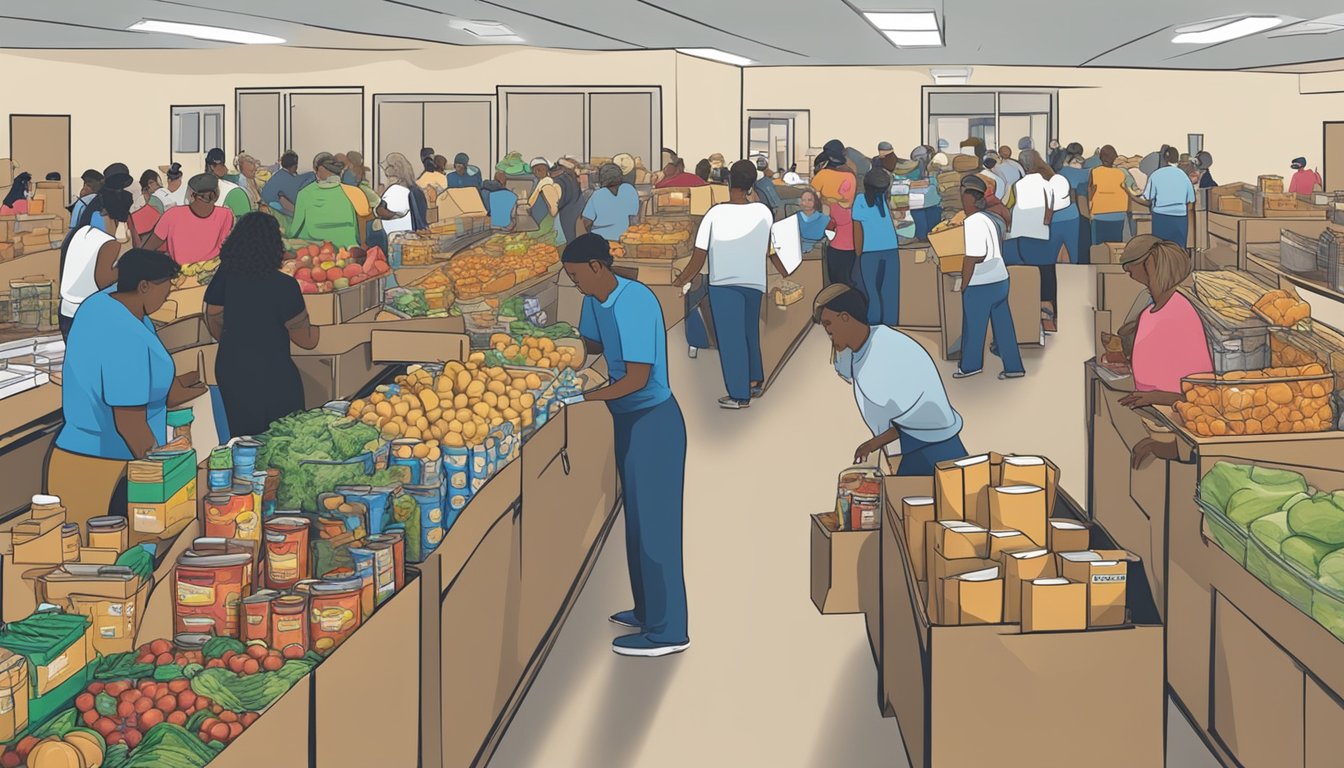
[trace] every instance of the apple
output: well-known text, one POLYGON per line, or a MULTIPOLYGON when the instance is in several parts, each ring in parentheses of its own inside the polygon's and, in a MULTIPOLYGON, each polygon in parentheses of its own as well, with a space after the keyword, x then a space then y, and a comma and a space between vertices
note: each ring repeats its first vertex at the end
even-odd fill
POLYGON ((334 267, 340 269, 344 269, 348 262, 343 258, 338 258, 334 263, 334 267))
POLYGON ((349 279, 350 285, 355 286, 360 284, 368 279, 368 276, 361 274, 362 275, 357 275, 349 279))
POLYGON ((322 260, 318 265, 321 269, 325 270, 329 270, 335 266, 335 262, 332 260, 322 260))
POLYGON ((344 277, 342 277, 333 281, 334 290, 343 290, 350 287, 350 280, 344 277))
POLYGON ((311 282, 305 281, 300 281, 301 294, 315 294, 319 292, 317 285, 311 282))
POLYGON ((345 276, 342 270, 333 266, 326 270, 326 279, 330 281, 334 281, 345 276))
POLYGON ((343 268, 343 276, 347 278, 352 278, 364 274, 363 268, 357 264, 350 264, 343 268))
POLYGON ((312 276, 311 269, 307 267, 301 267, 294 272, 295 278, 301 282, 312 282, 312 276))

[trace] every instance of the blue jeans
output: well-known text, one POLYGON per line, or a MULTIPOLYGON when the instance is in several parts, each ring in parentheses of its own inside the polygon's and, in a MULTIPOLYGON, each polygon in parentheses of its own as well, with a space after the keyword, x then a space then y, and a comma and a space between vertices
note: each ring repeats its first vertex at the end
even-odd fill
POLYGON ((932 229, 940 223, 942 218, 942 206, 932 206, 932 207, 912 210, 911 214, 916 226, 915 235, 915 240, 924 240, 932 229))
POLYGON ((995 283, 966 287, 963 291, 963 322, 960 370, 966 373, 974 373, 982 369, 987 326, 992 324, 993 336, 998 348, 998 354, 1004 363, 1004 372, 1021 374, 1024 370, 1009 304, 1009 280, 1003 280, 995 283))
POLYGON ((858 258, 865 291, 868 297, 868 312, 867 321, 870 326, 883 325, 895 327, 899 321, 900 275, 900 263, 898 249, 865 252, 858 258))
MULTIPOLYGON (((1126 223, 1124 214, 1120 214, 1118 218, 1112 220, 1094 217, 1092 221, 1092 243, 1118 243, 1125 242, 1125 227, 1126 223)), ((1109 216, 1112 214, 1101 214, 1098 216, 1109 216)))
POLYGON ((626 521, 626 547, 635 616, 645 635, 654 642, 674 644, 688 642, 688 614, 683 565, 683 495, 687 443, 684 419, 675 398, 650 408, 629 413, 612 413, 615 439, 615 456, 623 495, 626 521))
POLYGON ((760 335, 760 317, 763 291, 740 286, 710 286, 709 292, 712 320, 725 386, 729 397, 740 402, 749 402, 752 382, 763 383, 764 379, 760 335))
POLYGON ((900 438, 901 458, 895 476, 933 476, 936 463, 967 457, 968 454, 958 436, 934 443, 928 443, 901 432, 900 438))
POLYGON ((1152 234, 1160 239, 1173 242, 1183 248, 1187 247, 1188 239, 1188 218, 1185 214, 1177 215, 1170 215, 1153 213, 1152 218, 1152 234))
POLYGON ((1080 241, 1079 236, 1081 222, 1079 218, 1074 217, 1063 220, 1053 220, 1050 226, 1050 239, 1048 240, 1050 251, 1055 257, 1053 261, 1057 261, 1059 252, 1061 248, 1067 249, 1069 256, 1068 262, 1073 264, 1086 263, 1082 260, 1086 255, 1079 252, 1080 241))

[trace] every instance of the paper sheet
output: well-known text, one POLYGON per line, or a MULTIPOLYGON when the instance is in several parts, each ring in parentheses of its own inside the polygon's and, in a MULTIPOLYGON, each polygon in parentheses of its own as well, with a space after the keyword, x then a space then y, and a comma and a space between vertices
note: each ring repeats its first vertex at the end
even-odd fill
POLYGON ((803 253, 798 218, 794 216, 789 216, 774 224, 771 229, 771 239, 773 248, 781 263, 789 275, 801 265, 803 253))

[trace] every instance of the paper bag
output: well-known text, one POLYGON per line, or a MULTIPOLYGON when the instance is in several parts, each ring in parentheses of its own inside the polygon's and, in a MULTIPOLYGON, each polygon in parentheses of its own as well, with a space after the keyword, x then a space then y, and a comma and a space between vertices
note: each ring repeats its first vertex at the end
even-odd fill
POLYGON ((925 581, 927 577, 927 562, 925 549, 926 525, 934 520, 935 509, 932 497, 907 497, 901 501, 902 519, 912 567, 917 581, 925 581))
POLYGON ((990 484, 990 457, 986 454, 952 461, 941 462, 936 466, 934 475, 936 514, 937 520, 963 520, 987 527, 988 519, 981 513, 987 506, 987 495, 990 484))
POLYGON ((1005 553, 1001 560, 1004 577, 1004 623, 1017 623, 1021 618, 1022 584, 1036 579, 1054 577, 1057 572, 1055 560, 1045 548, 1020 552, 1005 553))
POLYGON ((1007 553, 1038 549, 1038 545, 1018 530, 1002 530, 988 532, 988 551, 986 558, 1000 562, 1003 554, 1007 553))
POLYGON ((1062 578, 1044 578, 1021 583, 1021 622, 1022 632, 1066 631, 1079 631, 1087 629, 1088 619, 1087 585, 1062 578))
POLYGON ((1090 548, 1090 529, 1087 523, 1069 519, 1049 519, 1047 547, 1054 553, 1084 551, 1090 548))
POLYGON ((952 625, 1001 624, 1003 605, 1003 580, 1000 576, 1000 569, 996 566, 946 578, 944 583, 942 617, 942 623, 952 625))
POLYGON ((933 550, 948 559, 986 558, 988 551, 988 533, 985 529, 956 521, 937 521, 927 524, 933 550))
POLYGON ((994 530, 1018 530, 1038 546, 1047 546, 1047 525, 1046 494, 1042 488, 1036 486, 1014 485, 989 489, 989 529, 994 530))
POLYGON ((928 584, 927 607, 930 621, 935 624, 943 623, 944 586, 950 577, 999 566, 996 562, 975 558, 950 560, 934 552, 929 562, 930 576, 928 584))

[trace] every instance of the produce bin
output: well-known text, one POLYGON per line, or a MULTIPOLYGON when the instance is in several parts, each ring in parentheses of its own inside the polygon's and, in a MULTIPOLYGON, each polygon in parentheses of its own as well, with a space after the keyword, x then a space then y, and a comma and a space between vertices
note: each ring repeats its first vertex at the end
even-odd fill
POLYGON ((263 766, 307 766, 310 760, 310 742, 311 712, 313 701, 312 674, 301 679, 283 695, 262 712, 260 717, 210 763, 210 768, 259 768, 263 766))
POLYGON ((1246 565, 1249 545, 1248 541, 1249 537, 1248 532, 1240 527, 1214 506, 1205 503, 1196 496, 1196 502, 1203 515, 1204 522, 1215 543, 1225 552, 1240 564, 1246 565))
POLYGON ((1244 371, 1264 369, 1270 365, 1269 325, 1262 319, 1253 315, 1250 319, 1238 322, 1205 305, 1202 301, 1197 300, 1193 303, 1204 325, 1215 372, 1219 375, 1234 371, 1244 371))

